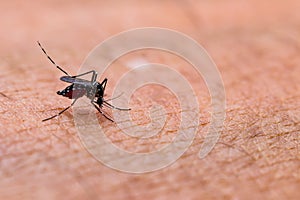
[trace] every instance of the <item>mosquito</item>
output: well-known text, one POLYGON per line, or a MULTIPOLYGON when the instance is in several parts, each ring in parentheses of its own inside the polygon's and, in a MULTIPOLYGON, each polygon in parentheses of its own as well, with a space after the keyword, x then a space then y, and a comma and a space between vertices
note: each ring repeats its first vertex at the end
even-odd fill
POLYGON ((77 75, 73 76, 70 75, 53 61, 53 60, 47 53, 38 40, 37 42, 43 52, 51 62, 58 69, 66 75, 61 77, 60 76, 60 80, 64 82, 71 83, 71 84, 61 91, 57 91, 57 94, 74 100, 73 101, 70 106, 67 107, 54 116, 42 120, 43 122, 57 117, 66 111, 75 104, 78 99, 85 96, 91 100, 91 104, 107 119, 113 122, 115 121, 105 114, 101 109, 104 105, 109 108, 124 111, 128 111, 132 109, 128 108, 119 108, 106 102, 113 99, 105 100, 103 99, 106 86, 108 80, 106 77, 101 83, 97 82, 97 71, 93 70, 77 75), (87 80, 79 78, 77 78, 88 74, 92 74, 91 80, 87 80))

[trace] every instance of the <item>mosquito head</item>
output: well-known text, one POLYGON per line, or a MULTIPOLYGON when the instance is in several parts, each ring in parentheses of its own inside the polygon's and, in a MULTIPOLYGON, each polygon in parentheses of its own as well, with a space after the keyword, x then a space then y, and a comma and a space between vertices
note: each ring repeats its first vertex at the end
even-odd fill
POLYGON ((96 102, 96 104, 98 104, 101 108, 104 101, 103 97, 99 97, 96 102))
POLYGON ((104 95, 104 91, 102 85, 99 83, 97 83, 96 87, 97 85, 97 87, 95 96, 98 97, 103 97, 104 95))

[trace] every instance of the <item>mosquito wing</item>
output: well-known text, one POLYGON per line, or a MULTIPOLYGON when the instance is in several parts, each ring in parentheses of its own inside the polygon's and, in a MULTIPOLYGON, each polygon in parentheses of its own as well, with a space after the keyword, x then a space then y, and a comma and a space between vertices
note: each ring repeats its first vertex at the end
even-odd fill
POLYGON ((88 80, 77 78, 75 78, 71 76, 63 76, 59 79, 62 81, 69 83, 80 83, 89 84, 92 83, 88 80))

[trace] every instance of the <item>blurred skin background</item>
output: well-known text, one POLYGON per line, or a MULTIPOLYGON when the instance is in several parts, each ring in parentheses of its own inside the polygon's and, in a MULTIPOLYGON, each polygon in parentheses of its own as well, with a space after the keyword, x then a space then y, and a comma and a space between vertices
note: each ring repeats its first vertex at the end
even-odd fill
MULTIPOLYGON (((184 199, 299 199, 300 180, 299 175, 300 164, 299 143, 299 104, 300 100, 299 79, 300 74, 299 61, 300 16, 298 12, 300 4, 297 0, 278 1, 257 0, 241 1, 230 0, 194 1, 153 1, 0 1, 0 36, 1 40, 0 53, 0 131, 0 199, 184 199), (183 156, 172 165, 156 172, 138 175, 122 173, 109 168, 96 161, 84 148, 77 135, 71 111, 47 123, 41 123, 41 120, 55 114, 70 104, 69 100, 56 95, 56 91, 65 88, 66 84, 59 81, 61 74, 42 53, 35 41, 39 40, 54 60, 72 74, 76 74, 81 64, 92 49, 110 36, 129 29, 149 26, 173 29, 188 35, 201 44, 208 52, 217 65, 223 79, 226 92, 227 116, 220 139, 212 152, 203 160, 198 159, 197 154, 202 143, 209 124, 210 96, 202 79, 187 69, 189 64, 174 56, 156 51, 145 50, 116 61, 114 70, 108 71, 100 78, 108 77, 107 95, 111 96, 111 91, 120 76, 129 69, 127 65, 134 58, 173 66, 186 77, 197 92, 201 113, 201 124, 193 144, 183 156)), ((167 106, 170 127, 178 127, 176 99, 163 97, 172 95, 156 86, 150 86, 137 91, 131 102, 133 119, 140 124, 146 124, 150 121, 146 111, 155 101, 167 106)), ((119 132, 113 132, 107 136, 117 145, 125 149, 140 152, 152 150, 153 144, 159 144, 162 138, 158 137, 149 142, 139 146, 133 141, 122 137, 119 132)), ((100 116, 100 121, 108 128, 112 126, 100 116)))

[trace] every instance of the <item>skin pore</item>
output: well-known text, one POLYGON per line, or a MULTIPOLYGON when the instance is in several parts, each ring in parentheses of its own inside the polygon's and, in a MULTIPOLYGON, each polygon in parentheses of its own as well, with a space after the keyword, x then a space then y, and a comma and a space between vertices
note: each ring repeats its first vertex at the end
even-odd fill
MULTIPOLYGON (((299 82, 299 17, 296 7, 300 5, 297 0, 274 1, 270 7, 267 0, 261 1, 256 0, 251 2, 235 1, 213 2, 209 1, 184 3, 169 1, 146 3, 135 1, 130 3, 96 2, 32 3, 21 4, 23 10, 17 10, 15 1, 1 2, 0 10, 4 17, 0 19, 2 44, 0 48, 0 77, 0 198, 6 199, 180 199, 298 199, 300 183, 299 172, 300 93, 299 82), (124 173, 111 169, 94 159, 85 149, 78 137, 71 110, 56 118, 43 123, 41 120, 56 114, 71 104, 70 100, 56 95, 56 91, 67 87, 59 78, 62 74, 52 66, 36 44, 36 40, 40 40, 54 60, 74 75, 90 50, 108 37, 122 31, 132 28, 155 26, 170 28, 187 34, 203 45, 215 62, 222 76, 226 93, 226 121, 218 143, 208 156, 201 160, 197 156, 209 125, 210 109, 210 96, 203 81, 199 84, 199 78, 179 58, 152 51, 145 51, 137 55, 149 61, 173 65, 187 78, 196 90, 201 112, 199 129, 195 139, 189 149, 172 165, 155 172, 137 175, 124 173), (114 16, 116 5, 119 15, 114 16)), ((152 150, 168 140, 162 136, 169 134, 170 138, 178 125, 178 105, 175 98, 167 91, 155 86, 136 91, 130 104, 132 118, 141 126, 149 123, 148 110, 154 102, 164 105, 168 112, 166 131, 149 142, 141 143, 122 135, 111 122, 98 115, 99 122, 108 130, 107 137, 117 145, 129 151, 143 152, 152 150)), ((111 98, 111 92, 118 79, 126 71, 124 62, 115 63, 114 68, 98 80, 108 77, 107 98, 111 98)))

